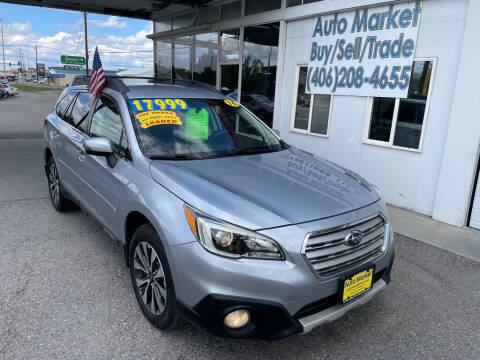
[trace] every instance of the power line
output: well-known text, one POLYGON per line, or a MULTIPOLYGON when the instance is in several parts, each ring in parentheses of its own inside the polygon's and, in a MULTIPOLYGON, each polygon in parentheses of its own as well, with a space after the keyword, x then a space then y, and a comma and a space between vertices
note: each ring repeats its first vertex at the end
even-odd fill
MULTIPOLYGON (((101 50, 100 48, 99 52, 107 54, 108 53, 153 53, 153 49, 151 50, 128 50, 120 51, 112 50, 114 51, 105 50, 101 50)), ((43 48, 47 49, 56 50, 64 52, 67 50, 43 45, 38 45, 39 48, 43 48)), ((29 47, 34 49, 35 45, 27 45, 9 44, 5 44, 6 48, 7 46, 14 47, 20 47, 18 46, 25 47, 29 47)), ((88 50, 89 53, 92 53, 96 50, 92 49, 94 50, 88 50)))

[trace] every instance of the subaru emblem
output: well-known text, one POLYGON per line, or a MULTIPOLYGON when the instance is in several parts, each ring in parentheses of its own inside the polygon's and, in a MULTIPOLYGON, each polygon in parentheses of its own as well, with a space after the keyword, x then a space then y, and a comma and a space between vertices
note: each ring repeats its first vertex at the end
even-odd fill
POLYGON ((348 245, 353 246, 357 245, 361 242, 363 237, 363 233, 360 231, 358 231, 354 230, 347 234, 346 238, 345 236, 345 241, 348 245))

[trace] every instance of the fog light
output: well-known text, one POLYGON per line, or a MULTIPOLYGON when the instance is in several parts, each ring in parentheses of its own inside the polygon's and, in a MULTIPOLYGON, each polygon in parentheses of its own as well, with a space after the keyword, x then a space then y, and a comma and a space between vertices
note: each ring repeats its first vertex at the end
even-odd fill
POLYGON ((224 324, 228 327, 232 329, 237 329, 242 327, 246 325, 250 322, 250 315, 248 310, 240 309, 242 310, 236 310, 231 312, 226 316, 224 320, 224 324))

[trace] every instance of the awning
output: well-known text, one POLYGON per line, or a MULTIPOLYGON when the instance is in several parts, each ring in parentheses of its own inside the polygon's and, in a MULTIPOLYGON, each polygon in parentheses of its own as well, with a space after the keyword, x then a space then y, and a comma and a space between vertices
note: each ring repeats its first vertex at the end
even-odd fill
POLYGON ((3 0, 1 1, 14 4, 35 6, 88 12, 149 20, 153 20, 173 14, 190 10, 195 8, 207 6, 212 0, 114 0, 78 0, 74 1, 62 0, 3 0))

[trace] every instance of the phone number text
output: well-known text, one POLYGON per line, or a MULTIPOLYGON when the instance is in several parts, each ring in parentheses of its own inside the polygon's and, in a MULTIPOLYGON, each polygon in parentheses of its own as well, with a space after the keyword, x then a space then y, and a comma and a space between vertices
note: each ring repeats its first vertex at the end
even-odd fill
POLYGON ((307 91, 310 92, 315 88, 330 88, 333 94, 338 88, 360 88, 365 84, 371 85, 375 89, 384 89, 388 88, 392 90, 396 89, 405 90, 409 85, 412 66, 394 66, 390 67, 385 65, 384 67, 376 66, 371 74, 366 74, 363 66, 355 66, 345 67, 333 66, 309 67, 307 77, 307 91))

